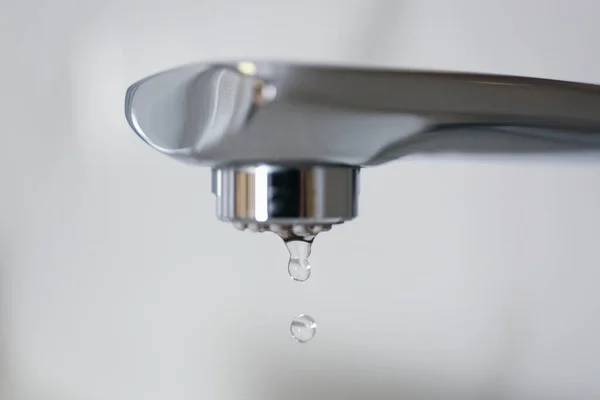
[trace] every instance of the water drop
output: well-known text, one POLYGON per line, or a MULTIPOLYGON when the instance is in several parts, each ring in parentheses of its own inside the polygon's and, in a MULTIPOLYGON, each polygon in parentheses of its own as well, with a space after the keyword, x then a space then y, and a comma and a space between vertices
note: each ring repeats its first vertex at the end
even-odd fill
POLYGON ((308 258, 311 252, 311 242, 303 240, 290 240, 285 242, 290 254, 290 257, 288 265, 288 271, 291 278, 300 282, 306 281, 310 277, 311 271, 311 267, 309 263, 308 258))
POLYGON ((299 343, 305 343, 309 341, 314 337, 316 333, 317 325, 314 319, 309 316, 304 314, 300 314, 293 320, 290 326, 290 331, 294 339, 299 343))

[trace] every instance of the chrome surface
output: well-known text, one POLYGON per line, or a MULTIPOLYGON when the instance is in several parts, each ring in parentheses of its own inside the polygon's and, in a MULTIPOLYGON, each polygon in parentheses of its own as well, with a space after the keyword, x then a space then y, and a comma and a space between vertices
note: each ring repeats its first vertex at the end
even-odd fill
POLYGON ((304 228, 296 228, 298 235, 307 234, 317 230, 322 230, 321 226, 314 228, 309 224, 336 224, 353 219, 357 214, 358 179, 359 169, 351 167, 330 165, 276 165, 256 164, 258 165, 228 166, 213 169, 213 191, 217 199, 217 215, 220 220, 234 222, 239 227, 245 227, 257 231, 265 230, 282 231, 289 229, 283 226, 301 223, 308 225, 304 228))
POLYGON ((356 191, 351 178, 357 169, 330 168, 331 164, 358 167, 376 165, 416 153, 496 154, 583 153, 600 151, 600 86, 527 78, 470 74, 408 71, 242 61, 238 62, 189 65, 153 75, 134 84, 127 90, 125 112, 129 124, 144 141, 160 152, 184 161, 213 167, 217 186, 217 213, 220 219, 246 224, 258 224, 265 230, 272 223, 329 224, 356 217, 356 191), (282 171, 286 174, 298 173, 306 179, 316 179, 320 170, 327 178, 326 185, 307 180, 284 185, 285 190, 269 180, 282 171), (268 180, 267 187, 256 188, 258 176, 268 180), (333 176, 340 173, 340 184, 333 176))
POLYGON ((223 163, 308 161, 363 166, 378 164, 409 154, 425 152, 492 153, 584 151, 600 149, 600 90, 597 86, 517 77, 314 66, 295 64, 241 62, 237 63, 192 65, 163 72, 135 83, 127 90, 126 117, 139 136, 156 149, 170 156, 210 166, 223 163))

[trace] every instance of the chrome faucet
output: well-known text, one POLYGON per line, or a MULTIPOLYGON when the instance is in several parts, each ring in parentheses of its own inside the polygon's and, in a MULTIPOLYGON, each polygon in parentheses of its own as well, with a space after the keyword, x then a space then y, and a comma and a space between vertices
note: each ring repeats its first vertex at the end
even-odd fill
POLYGON ((138 81, 126 91, 125 113, 130 126, 148 144, 160 152, 183 161, 212 168, 212 188, 217 200, 217 217, 242 229, 276 232, 285 238, 296 237, 310 238, 334 225, 357 217, 360 168, 381 164, 415 153, 512 154, 600 152, 600 86, 527 78, 487 75, 389 70, 244 61, 239 62, 191 65, 169 70, 138 81))

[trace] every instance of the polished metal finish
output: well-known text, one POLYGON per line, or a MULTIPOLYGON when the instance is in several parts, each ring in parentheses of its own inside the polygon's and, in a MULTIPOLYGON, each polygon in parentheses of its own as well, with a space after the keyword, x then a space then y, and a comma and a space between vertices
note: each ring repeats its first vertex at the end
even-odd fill
POLYGON ((270 225, 291 225, 300 221, 304 224, 335 224, 353 219, 357 214, 358 178, 359 168, 331 165, 277 165, 257 164, 251 165, 218 167, 213 170, 213 192, 217 198, 217 216, 221 220, 244 224, 254 230, 270 229, 270 225))
POLYGON ((188 161, 212 166, 225 163, 309 161, 363 166, 376 164, 416 152, 500 153, 582 151, 600 148, 600 89, 596 86, 536 79, 481 75, 420 72, 264 63, 240 63, 192 65, 164 72, 133 84, 127 92, 126 113, 130 125, 149 144, 161 152, 188 161))
POLYGON ((133 84, 127 91, 125 111, 129 124, 141 138, 158 151, 184 161, 213 167, 219 187, 217 199, 219 217, 226 220, 264 223, 283 220, 296 223, 327 223, 349 219, 356 215, 356 194, 349 175, 354 169, 333 169, 313 166, 343 165, 357 167, 376 165, 408 155, 422 153, 494 154, 574 153, 600 152, 600 86, 537 79, 487 75, 390 70, 243 61, 238 62, 190 65, 157 74, 133 84), (289 187, 288 201, 260 200, 257 208, 257 194, 268 196, 271 189, 247 192, 250 185, 256 185, 258 176, 269 176, 277 171, 288 171, 294 167, 316 180, 316 171, 324 171, 330 185, 338 179, 329 177, 330 171, 340 171, 340 188, 329 190, 324 186, 301 184, 289 187), (314 203, 311 207, 296 204, 307 195, 314 203), (257 175, 258 164, 268 171, 257 175), (246 190, 239 189, 235 185, 246 185, 246 190), (318 188, 317 192, 311 193, 308 188, 318 188))

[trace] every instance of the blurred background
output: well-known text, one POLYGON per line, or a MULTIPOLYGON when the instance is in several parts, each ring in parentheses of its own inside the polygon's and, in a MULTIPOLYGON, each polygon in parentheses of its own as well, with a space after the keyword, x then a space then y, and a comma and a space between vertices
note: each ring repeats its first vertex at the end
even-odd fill
POLYGON ((410 159, 363 171, 359 219, 319 236, 313 247, 311 280, 301 285, 287 278, 287 250, 278 237, 239 232, 215 219, 209 170, 184 166, 149 149, 127 126, 122 112, 126 86, 147 75, 181 64, 212 59, 275 59, 510 74, 600 83, 599 4, 592 0, 527 2, 513 0, 347 1, 73 0, 4 2, 0 16, 0 122, 0 345, 0 400, 201 399, 600 399, 600 250, 600 163, 594 161, 410 159), (311 314, 319 325, 315 339, 298 346, 289 335, 289 322, 299 313, 311 314), (392 220, 382 211, 391 207, 397 211, 392 220))

